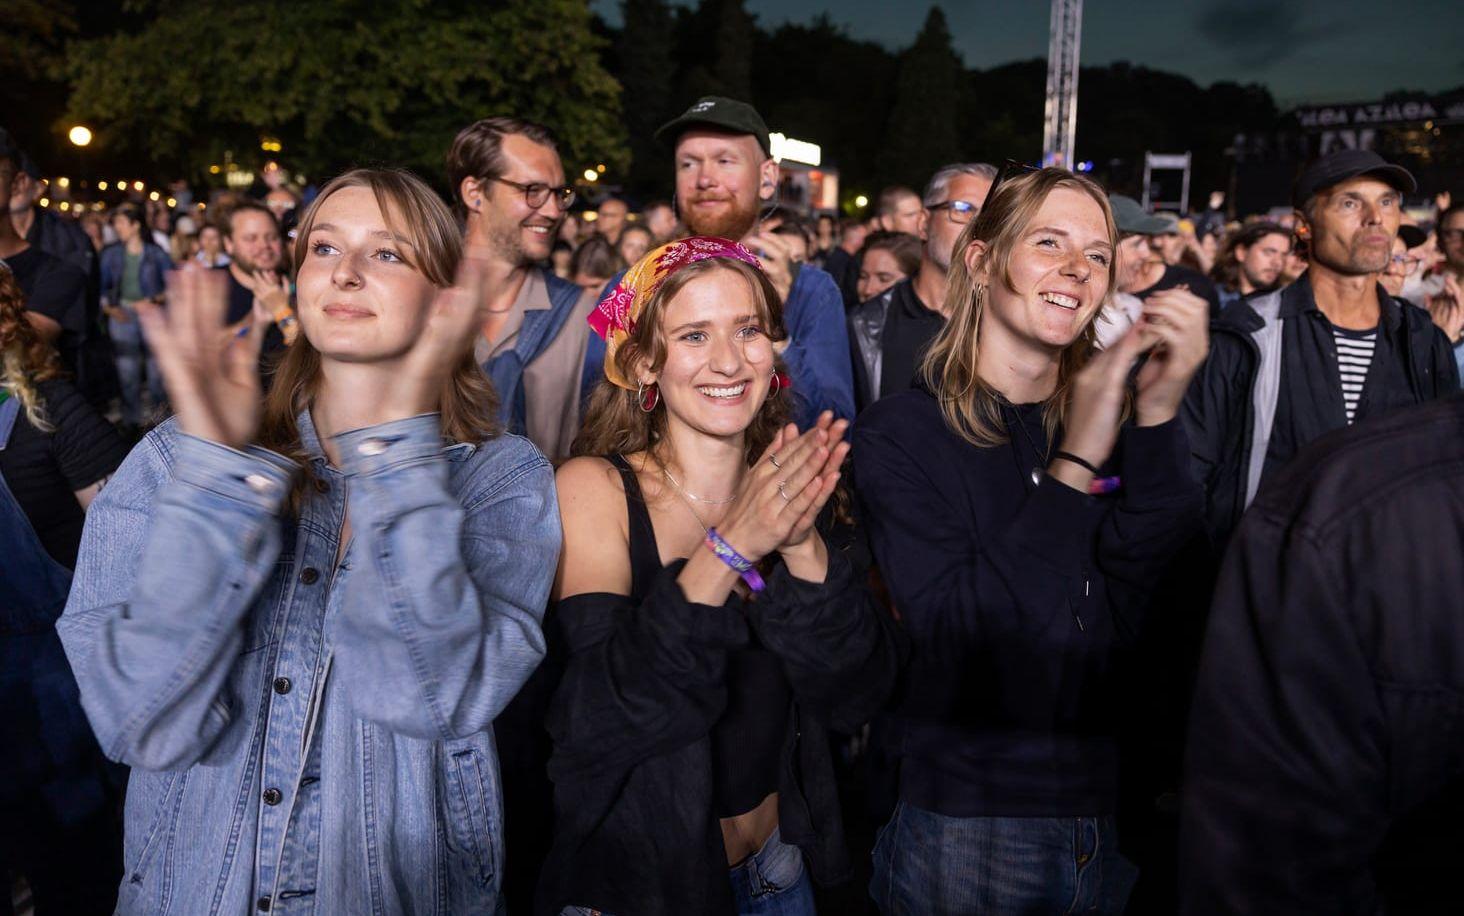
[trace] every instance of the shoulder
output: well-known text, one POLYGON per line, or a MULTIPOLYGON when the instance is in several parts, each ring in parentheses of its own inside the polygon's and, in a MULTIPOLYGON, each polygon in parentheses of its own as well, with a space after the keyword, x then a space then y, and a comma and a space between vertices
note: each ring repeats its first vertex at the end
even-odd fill
POLYGON ((581 456, 570 459, 559 466, 555 473, 556 486, 562 498, 568 497, 601 496, 624 492, 624 484, 619 472, 606 458, 595 456, 581 456))
POLYGON ((842 296, 836 283, 828 273, 810 264, 805 263, 801 266, 789 293, 787 306, 818 303, 832 300, 838 302, 842 310, 842 296))
POLYGON ((1435 517, 1441 507, 1457 506, 1460 489, 1464 486, 1464 398, 1463 394, 1395 411, 1327 435, 1308 445, 1274 480, 1267 483, 1252 507, 1252 512, 1273 522, 1297 528, 1319 543, 1332 543, 1338 534, 1387 519, 1416 533, 1417 519, 1435 517))
POLYGON ((935 397, 921 386, 912 388, 881 398, 863 411, 854 424, 855 454, 862 448, 882 440, 895 444, 906 442, 919 442, 922 448, 933 443, 932 436, 947 434, 944 420, 935 397))
POLYGON ((449 458, 461 464, 453 469, 453 476, 462 480, 462 497, 467 506, 510 491, 511 496, 536 491, 553 498, 553 480, 552 465, 528 439, 507 432, 478 443, 463 457, 453 453, 455 449, 467 449, 461 445, 448 447, 449 458))
POLYGON ((62 428, 81 419, 90 417, 95 411, 70 381, 64 378, 55 378, 36 383, 36 388, 48 420, 58 428, 62 428))

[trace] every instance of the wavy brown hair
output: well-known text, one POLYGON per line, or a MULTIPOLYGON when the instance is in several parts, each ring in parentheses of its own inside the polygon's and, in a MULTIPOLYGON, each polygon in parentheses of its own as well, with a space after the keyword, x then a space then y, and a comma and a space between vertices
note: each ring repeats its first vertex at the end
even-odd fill
MULTIPOLYGON (((1051 191, 1063 188, 1086 194, 1102 209, 1110 242, 1116 247, 1119 238, 1107 197, 1099 184, 1063 169, 1049 167, 1005 181, 996 187, 976 218, 964 228, 954 247, 944 311, 950 318, 932 343, 920 367, 921 378, 937 398, 947 427, 967 441, 981 447, 1003 444, 1008 438, 1000 411, 1006 399, 979 376, 979 341, 987 297, 986 286, 977 283, 966 263, 966 253, 974 241, 982 241, 987 247, 984 258, 990 266, 990 276, 1015 293, 1008 266, 1014 251, 1051 191)), ((1072 343, 1061 352, 1056 390, 1043 402, 1044 424, 1051 442, 1065 417, 1072 380, 1094 354, 1096 337, 1092 318, 1072 343)), ((1110 255, 1108 297, 1112 296, 1116 281, 1116 259, 1110 255)))
MULTIPOLYGON (((750 264, 731 258, 710 258, 681 268, 671 275, 649 299, 628 339, 616 349, 614 359, 625 378, 636 379, 639 360, 645 359, 651 371, 660 372, 668 354, 662 319, 667 304, 688 284, 715 271, 729 271, 742 277, 748 284, 765 333, 775 342, 785 339, 781 298, 763 272, 750 264)), ((580 434, 572 445, 572 456, 602 456, 646 451, 664 466, 669 456, 663 453, 667 418, 663 405, 648 413, 640 409, 639 392, 622 388, 602 378, 592 394, 580 434)), ((751 465, 774 438, 780 428, 788 422, 787 396, 771 395, 766 398, 746 431, 744 447, 746 465, 751 465)))
POLYGON ((0 387, 16 398, 31 425, 46 433, 52 429, 44 414, 44 404, 35 387, 37 383, 59 377, 63 372, 57 351, 41 337, 27 318, 25 296, 9 267, 0 266, 0 387))
MULTIPOLYGON (((461 235, 450 211, 433 190, 409 171, 394 169, 355 169, 335 178, 324 187, 302 217, 294 246, 296 270, 306 257, 312 228, 322 205, 332 194, 347 188, 370 188, 388 226, 413 244, 401 256, 439 290, 452 285, 463 250, 461 235)), ((297 415, 310 407, 320 387, 320 354, 310 343, 307 332, 300 335, 279 360, 266 399, 257 444, 288 457, 304 469, 305 475, 295 493, 297 501, 305 483, 312 483, 309 459, 300 441, 297 415)), ((446 380, 439 404, 443 435, 457 442, 477 443, 500 434, 497 395, 469 347, 446 380)))

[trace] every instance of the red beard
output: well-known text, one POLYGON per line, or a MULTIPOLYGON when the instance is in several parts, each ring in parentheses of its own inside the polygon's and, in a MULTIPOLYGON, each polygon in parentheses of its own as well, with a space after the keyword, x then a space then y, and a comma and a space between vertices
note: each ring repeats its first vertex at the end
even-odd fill
POLYGON ((757 221, 758 209, 756 202, 751 208, 743 209, 735 198, 699 195, 691 198, 682 208, 681 218, 691 235, 719 237, 735 241, 740 240, 752 231, 757 221), (700 210, 694 205, 703 201, 717 201, 726 205, 710 210, 700 210))

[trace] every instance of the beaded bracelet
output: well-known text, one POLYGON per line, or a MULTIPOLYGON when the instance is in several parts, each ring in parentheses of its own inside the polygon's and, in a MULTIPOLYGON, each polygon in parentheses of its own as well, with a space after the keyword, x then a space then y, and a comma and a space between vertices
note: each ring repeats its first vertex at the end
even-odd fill
POLYGON ((751 562, 740 554, 718 534, 715 528, 708 528, 705 545, 723 562, 738 573, 740 577, 753 592, 761 592, 765 587, 764 581, 751 562))

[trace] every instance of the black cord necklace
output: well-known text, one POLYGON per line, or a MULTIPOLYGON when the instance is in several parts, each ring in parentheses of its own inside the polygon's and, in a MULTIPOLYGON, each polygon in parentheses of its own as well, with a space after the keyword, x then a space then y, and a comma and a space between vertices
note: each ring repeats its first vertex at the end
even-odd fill
POLYGON ((1045 451, 1039 450, 1022 417, 1015 405, 1008 403, 1004 406, 1003 415, 1008 427, 1008 434, 1010 439, 1012 422, 1010 418, 1006 418, 1005 407, 1010 407, 1012 412, 1015 417, 1016 425, 1021 431, 1033 455, 1041 458, 1041 464, 1031 470, 1030 479, 1034 487, 1038 484, 1043 472, 1050 460, 1051 442, 1045 451))

